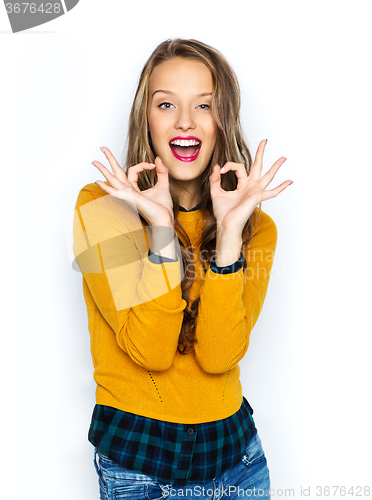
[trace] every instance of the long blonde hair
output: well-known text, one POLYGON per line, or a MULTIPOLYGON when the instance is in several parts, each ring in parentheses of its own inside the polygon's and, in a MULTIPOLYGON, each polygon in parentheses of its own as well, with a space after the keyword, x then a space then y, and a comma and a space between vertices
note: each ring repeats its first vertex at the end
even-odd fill
MULTIPOLYGON (((200 255, 204 273, 210 264, 216 245, 216 220, 213 213, 209 181, 213 166, 217 163, 222 166, 228 161, 244 164, 248 175, 252 164, 252 158, 243 137, 240 120, 240 90, 236 75, 224 57, 215 49, 197 40, 176 38, 164 41, 157 46, 147 61, 141 73, 130 114, 125 169, 143 162, 154 163, 156 155, 152 145, 148 124, 147 113, 149 94, 149 82, 152 71, 157 65, 177 57, 197 60, 203 62, 211 71, 213 83, 212 105, 211 109, 218 129, 216 145, 211 159, 201 176, 201 208, 207 208, 209 212, 201 238, 200 255)), ((178 350, 182 355, 191 351, 195 342, 195 328, 200 296, 190 304, 189 290, 195 276, 191 242, 185 230, 177 219, 180 204, 178 194, 180 186, 169 174, 170 193, 173 201, 175 227, 184 237, 186 245, 179 239, 185 273, 181 283, 182 296, 187 303, 184 313, 183 323, 179 337, 178 350)), ((154 186, 157 181, 156 170, 146 170, 139 173, 138 186, 142 191, 154 186)), ((244 272, 247 265, 243 250, 253 237, 252 216, 247 220, 243 230, 242 258, 244 272)), ((234 171, 228 171, 221 179, 221 186, 225 191, 236 190, 237 180, 234 171)))

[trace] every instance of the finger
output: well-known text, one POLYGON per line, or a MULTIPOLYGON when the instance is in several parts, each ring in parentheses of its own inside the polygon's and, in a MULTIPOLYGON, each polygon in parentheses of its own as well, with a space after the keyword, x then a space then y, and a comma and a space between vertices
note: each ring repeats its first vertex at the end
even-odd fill
POLYGON ((221 175, 220 174, 221 167, 217 164, 212 168, 212 172, 209 178, 210 183, 216 184, 220 184, 221 175))
POLYGON ((166 166, 164 164, 159 156, 158 155, 155 159, 156 172, 157 172, 158 179, 157 186, 163 188, 169 188, 169 183, 168 170, 166 166))
POLYGON ((121 199, 125 201, 135 208, 136 208, 135 202, 133 201, 134 199, 134 195, 135 191, 134 190, 130 188, 126 188, 118 190, 106 184, 103 181, 99 180, 95 182, 95 183, 100 187, 107 193, 113 196, 113 197, 121 199))
POLYGON ((217 164, 212 168, 212 173, 209 177, 210 189, 211 196, 216 195, 222 190, 221 185, 221 176, 220 171, 221 167, 217 164))
POLYGON ((158 155, 155 159, 155 164, 157 173, 161 175, 166 175, 168 174, 168 170, 167 168, 164 164, 159 156, 158 155))
POLYGON ((127 178, 130 183, 133 184, 136 189, 139 190, 138 185, 138 174, 145 169, 153 169, 155 166, 155 164, 151 164, 146 162, 142 162, 134 166, 128 168, 127 174, 127 178))
POLYGON ((108 185, 103 181, 102 180, 98 180, 94 182, 102 189, 109 194, 114 195, 117 193, 117 190, 114 188, 108 185))
POLYGON ((96 161, 97 162, 92 162, 92 163, 102 174, 111 185, 113 187, 116 189, 122 189, 123 187, 123 183, 116 177, 103 165, 100 162, 96 161))
POLYGON ((260 183, 263 188, 265 189, 270 183, 276 174, 279 169, 286 160, 288 158, 282 157, 273 164, 273 165, 265 175, 260 179, 260 183))
POLYGON ((265 147, 267 143, 267 140, 262 140, 260 142, 256 153, 254 162, 251 168, 250 175, 251 176, 256 179, 259 179, 261 175, 262 168, 263 158, 265 147))
POLYGON ((219 173, 224 174, 229 171, 235 171, 235 173, 238 179, 238 183, 237 188, 240 188, 243 180, 248 178, 248 176, 246 168, 244 164, 231 162, 227 162, 221 170, 219 173))
POLYGON ((119 180, 123 182, 125 179, 125 173, 124 171, 115 158, 111 152, 107 147, 100 147, 101 150, 105 155, 109 162, 114 174, 119 180))
POLYGON ((273 198, 275 197, 290 185, 294 182, 290 180, 287 180, 275 188, 270 190, 265 190, 263 193, 262 197, 262 201, 273 198))

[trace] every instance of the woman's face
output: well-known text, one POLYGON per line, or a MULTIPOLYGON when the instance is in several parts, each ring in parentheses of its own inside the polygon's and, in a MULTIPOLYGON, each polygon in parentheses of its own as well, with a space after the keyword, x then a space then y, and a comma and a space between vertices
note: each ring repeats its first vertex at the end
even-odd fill
POLYGON ((217 127, 211 111, 211 105, 213 86, 211 71, 201 62, 177 57, 169 61, 164 62, 155 67, 150 77, 149 86, 148 121, 153 146, 156 154, 160 157, 172 177, 181 181, 191 181, 199 177, 208 165, 216 143, 217 133, 217 127))

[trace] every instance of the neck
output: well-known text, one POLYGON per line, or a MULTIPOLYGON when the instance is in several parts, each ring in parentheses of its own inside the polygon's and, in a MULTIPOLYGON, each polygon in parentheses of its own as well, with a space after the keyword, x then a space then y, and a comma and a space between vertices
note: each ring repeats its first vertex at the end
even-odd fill
POLYGON ((200 196, 194 196, 192 197, 180 197, 179 200, 179 205, 186 209, 186 210, 190 210, 199 204, 201 200, 200 201, 200 196))
POLYGON ((201 199, 201 193, 200 186, 196 186, 194 180, 193 185, 184 186, 186 185, 183 183, 179 186, 178 193, 179 205, 188 210, 192 209, 200 203, 201 199))
POLYGON ((201 202, 197 202, 193 203, 189 203, 191 204, 184 203, 180 203, 180 206, 184 208, 184 209, 188 211, 190 210, 199 204, 201 202))

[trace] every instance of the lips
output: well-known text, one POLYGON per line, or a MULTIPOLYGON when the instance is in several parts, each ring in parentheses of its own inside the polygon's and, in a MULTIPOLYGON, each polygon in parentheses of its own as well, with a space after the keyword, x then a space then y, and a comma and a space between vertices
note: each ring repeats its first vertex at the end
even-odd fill
POLYGON ((196 137, 192 136, 177 136, 169 141, 169 146, 171 150, 173 155, 179 160, 184 162, 188 162, 195 161, 197 158, 201 149, 202 144, 201 140, 196 137))

